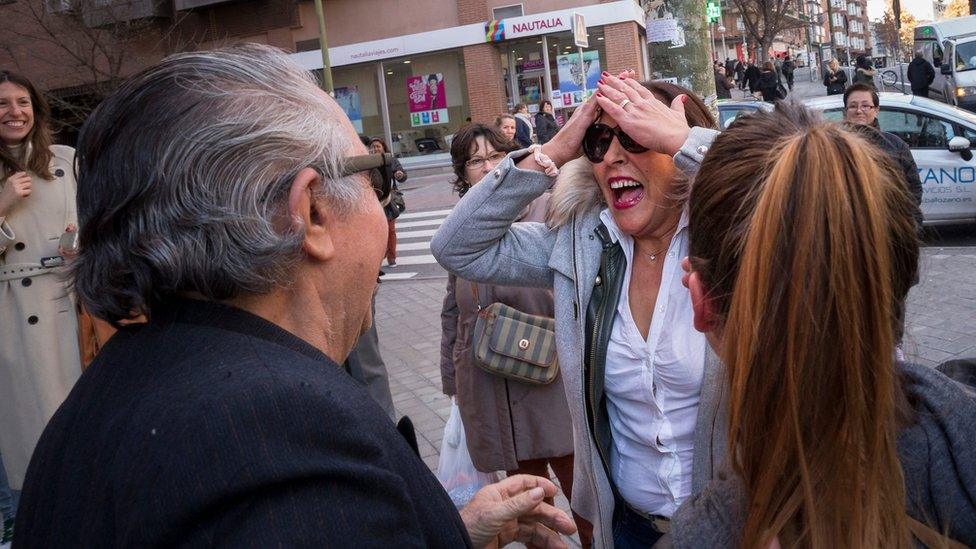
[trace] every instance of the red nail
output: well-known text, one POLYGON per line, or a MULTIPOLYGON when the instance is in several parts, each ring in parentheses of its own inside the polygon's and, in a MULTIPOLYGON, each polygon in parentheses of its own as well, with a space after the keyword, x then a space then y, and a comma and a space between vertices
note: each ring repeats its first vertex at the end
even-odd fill
POLYGON ((599 97, 603 97, 602 93, 598 91, 595 94, 595 96, 599 97))
POLYGON ((682 103, 687 103, 688 99, 688 97, 687 95, 683 95, 682 98, 682 103))
POLYGON ((609 72, 605 71, 603 71, 602 74, 602 76, 608 76, 610 75, 609 72))
POLYGON ((605 83, 603 79, 602 78, 598 80, 598 84, 603 84, 605 83))

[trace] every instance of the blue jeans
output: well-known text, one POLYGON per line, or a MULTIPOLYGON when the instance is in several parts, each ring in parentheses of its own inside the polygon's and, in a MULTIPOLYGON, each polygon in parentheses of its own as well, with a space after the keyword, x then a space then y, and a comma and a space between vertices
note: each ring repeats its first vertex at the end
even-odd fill
POLYGON ((10 489, 7 477, 1 455, 0 458, 0 513, 3 519, 0 523, 0 532, 2 532, 3 521, 9 520, 13 520, 15 516, 20 497, 20 491, 10 489))
POLYGON ((612 526, 614 549, 645 549, 651 547, 664 535, 656 531, 649 522, 630 510, 623 503, 618 503, 615 507, 612 526))

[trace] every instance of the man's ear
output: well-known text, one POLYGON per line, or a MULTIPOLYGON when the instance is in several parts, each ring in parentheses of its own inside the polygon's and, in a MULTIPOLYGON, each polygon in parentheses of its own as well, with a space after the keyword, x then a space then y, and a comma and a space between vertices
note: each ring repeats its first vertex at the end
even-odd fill
POLYGON ((327 261, 335 255, 335 243, 328 226, 331 217, 323 200, 316 200, 312 197, 317 186, 324 184, 318 172, 311 168, 304 168, 296 176, 292 182, 289 193, 289 216, 293 224, 299 225, 304 228, 303 250, 310 259, 321 261, 327 261))
POLYGON ((699 332, 706 333, 713 331, 719 326, 718 318, 714 311, 706 289, 698 272, 693 271, 688 274, 688 280, 687 285, 691 296, 694 316, 694 326, 699 332))

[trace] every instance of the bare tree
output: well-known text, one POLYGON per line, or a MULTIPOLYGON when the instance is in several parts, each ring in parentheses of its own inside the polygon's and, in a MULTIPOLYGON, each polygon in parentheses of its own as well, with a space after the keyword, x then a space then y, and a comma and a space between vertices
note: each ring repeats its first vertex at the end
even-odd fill
POLYGON ((749 41, 758 46, 759 61, 763 62, 768 60, 768 52, 777 36, 787 29, 799 27, 804 24, 795 15, 796 0, 731 0, 732 4, 738 12, 742 20, 749 41))
POLYGON ((95 106, 126 76, 171 52, 182 50, 196 41, 183 35, 180 15, 175 15, 157 0, 23 0, 7 7, 12 18, 22 22, 16 25, 5 25, 0 36, 0 50, 20 71, 33 75, 39 74, 56 75, 57 85, 68 89, 47 95, 63 127, 76 130, 95 106))

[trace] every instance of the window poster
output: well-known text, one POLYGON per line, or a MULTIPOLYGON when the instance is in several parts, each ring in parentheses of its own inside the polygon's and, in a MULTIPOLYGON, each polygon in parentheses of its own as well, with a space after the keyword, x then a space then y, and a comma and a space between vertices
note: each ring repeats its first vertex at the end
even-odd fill
POLYGON ((449 123, 444 79, 442 73, 407 77, 408 102, 412 127, 417 127, 449 123))
POLYGON ((351 121, 358 134, 363 134, 363 126, 359 92, 357 86, 348 86, 346 87, 338 87, 334 89, 335 99, 351 121))
POLYGON ((580 58, 578 53, 562 55, 557 56, 557 70, 559 82, 559 89, 562 93, 562 107, 570 107, 579 105, 590 95, 596 91, 597 83, 601 74, 601 68, 598 50, 583 51, 583 67, 580 66, 580 58), (586 91, 584 95, 584 80, 586 91))

